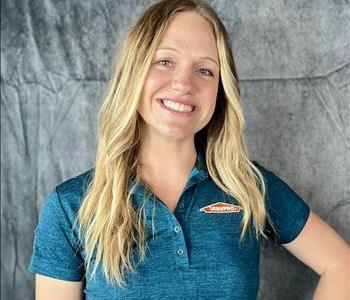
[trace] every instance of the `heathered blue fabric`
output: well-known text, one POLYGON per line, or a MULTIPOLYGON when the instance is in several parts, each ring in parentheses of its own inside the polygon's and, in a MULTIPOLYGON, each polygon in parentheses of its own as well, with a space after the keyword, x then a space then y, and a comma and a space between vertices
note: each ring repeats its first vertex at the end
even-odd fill
MULTIPOLYGON (((105 279, 100 264, 95 281, 88 276, 92 270, 84 271, 84 250, 73 225, 76 219, 76 214, 91 176, 93 169, 68 180, 57 186, 49 195, 42 210, 35 232, 35 237, 29 271, 62 280, 77 281, 84 280, 85 284, 84 289, 85 299, 226 299, 249 300, 256 299, 259 287, 259 244, 261 239, 254 238, 252 225, 250 225, 249 232, 241 244, 239 240, 241 228, 242 211, 227 213, 205 213, 199 209, 217 202, 239 204, 236 199, 225 194, 211 179, 208 174, 203 153, 199 152, 196 163, 192 170, 174 213, 170 212, 164 203, 158 198, 149 198, 146 205, 147 219, 146 225, 147 241, 146 261, 138 265, 136 274, 126 274, 127 287, 124 289, 108 284, 105 279), (152 216, 154 202, 154 231, 152 236, 152 216)), ((253 162, 263 173, 267 186, 266 204, 274 225, 277 231, 275 235, 268 223, 265 231, 278 244, 287 243, 295 239, 304 226, 309 215, 310 207, 286 183, 275 174, 254 160, 253 162)), ((140 184, 133 196, 135 208, 139 207, 144 196, 151 193, 140 184)))

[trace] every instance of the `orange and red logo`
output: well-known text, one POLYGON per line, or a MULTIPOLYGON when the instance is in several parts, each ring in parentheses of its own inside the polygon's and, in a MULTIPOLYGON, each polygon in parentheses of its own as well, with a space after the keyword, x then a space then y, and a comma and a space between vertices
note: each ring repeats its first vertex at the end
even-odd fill
POLYGON ((200 209, 200 211, 207 213, 237 213, 244 209, 241 206, 223 202, 218 202, 206 206, 200 209))

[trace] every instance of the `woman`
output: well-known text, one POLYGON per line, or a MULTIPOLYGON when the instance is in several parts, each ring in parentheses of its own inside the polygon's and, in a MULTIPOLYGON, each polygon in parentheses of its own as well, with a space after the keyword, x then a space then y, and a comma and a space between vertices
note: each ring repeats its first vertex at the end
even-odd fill
POLYGON ((315 299, 346 299, 346 282, 349 247, 330 227, 311 211, 308 205, 279 177, 256 162, 249 161, 242 134, 244 124, 237 76, 227 33, 223 25, 211 7, 199 1, 166 0, 151 6, 128 32, 117 55, 107 95, 100 114, 99 143, 95 168, 58 185, 50 194, 45 204, 36 230, 30 271, 36 274, 36 299, 80 299, 84 293, 87 299, 198 299, 256 299, 259 286, 259 243, 261 238, 269 236, 322 276, 315 294, 315 299))

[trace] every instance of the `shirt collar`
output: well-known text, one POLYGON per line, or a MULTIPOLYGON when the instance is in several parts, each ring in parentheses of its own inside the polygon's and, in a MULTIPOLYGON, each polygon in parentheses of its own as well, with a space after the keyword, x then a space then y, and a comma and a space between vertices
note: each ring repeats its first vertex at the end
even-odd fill
POLYGON ((206 165, 205 158, 203 150, 202 151, 201 149, 197 151, 197 156, 195 164, 190 173, 184 190, 188 189, 189 187, 206 179, 209 175, 208 176, 208 171, 206 165))

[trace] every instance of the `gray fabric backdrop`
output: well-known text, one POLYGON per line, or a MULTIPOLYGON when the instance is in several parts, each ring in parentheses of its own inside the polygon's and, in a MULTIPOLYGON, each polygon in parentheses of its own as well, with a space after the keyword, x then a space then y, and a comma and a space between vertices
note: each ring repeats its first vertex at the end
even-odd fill
MULTIPOLYGON (((103 1, 1 0, 1 166, 1 190, 2 208, 1 231, 1 299, 33 299, 33 276, 26 271, 32 250, 33 232, 44 199, 55 185, 93 166, 96 147, 97 115, 109 75, 112 57, 122 33, 151 1, 103 1)), ((217 9, 231 36, 243 93, 243 101, 246 120, 246 137, 250 156, 278 174, 308 202, 312 209, 327 221, 349 242, 350 238, 350 187, 349 183, 350 165, 349 85, 350 81, 350 16, 349 1, 334 0, 306 1, 242 1, 219 0, 209 2, 217 9)), ((266 242, 262 245, 260 299, 310 299, 318 279, 317 275, 289 254, 266 242)))

